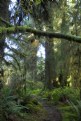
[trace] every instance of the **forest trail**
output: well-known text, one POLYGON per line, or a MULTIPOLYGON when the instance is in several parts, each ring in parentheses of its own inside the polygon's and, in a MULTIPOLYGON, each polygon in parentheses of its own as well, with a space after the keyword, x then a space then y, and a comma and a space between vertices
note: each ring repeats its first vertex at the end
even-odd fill
POLYGON ((47 113, 46 118, 42 120, 45 121, 62 121, 62 116, 58 108, 55 106, 51 104, 47 104, 47 102, 46 101, 42 101, 42 104, 47 113))

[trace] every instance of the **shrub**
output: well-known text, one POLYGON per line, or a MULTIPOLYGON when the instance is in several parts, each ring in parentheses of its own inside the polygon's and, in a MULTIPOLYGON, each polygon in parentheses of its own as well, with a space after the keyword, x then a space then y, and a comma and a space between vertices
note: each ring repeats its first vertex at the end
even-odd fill
POLYGON ((57 104, 60 102, 67 103, 69 102, 67 101, 71 101, 75 103, 76 103, 77 99, 78 101, 80 96, 79 95, 79 90, 77 89, 75 89, 71 87, 66 87, 64 88, 59 88, 51 90, 52 91, 47 90, 43 92, 43 98, 48 99, 50 101, 52 101, 52 103, 57 104), (49 98, 50 96, 50 100, 49 98))
POLYGON ((3 88, 0 93, 0 117, 1 121, 4 120, 5 121, 7 118, 7 121, 10 117, 14 116, 12 117, 17 116, 22 116, 22 111, 21 110, 25 108, 28 108, 21 105, 19 105, 15 99, 16 99, 16 97, 11 95, 11 90, 8 88, 3 88))

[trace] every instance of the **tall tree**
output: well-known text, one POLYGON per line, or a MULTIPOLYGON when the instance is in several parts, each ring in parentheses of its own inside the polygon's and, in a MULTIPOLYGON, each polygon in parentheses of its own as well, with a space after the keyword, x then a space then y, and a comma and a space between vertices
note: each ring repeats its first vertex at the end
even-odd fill
MULTIPOLYGON (((0 17, 1 17, 6 20, 8 20, 8 10, 9 0, 1 0, 0 5, 0 17)), ((1 35, 0 38, 0 76, 3 77, 3 74, 2 63, 4 55, 5 39, 5 35, 1 35)), ((1 27, 5 26, 3 22, 1 21, 0 20, 0 25, 1 27)))

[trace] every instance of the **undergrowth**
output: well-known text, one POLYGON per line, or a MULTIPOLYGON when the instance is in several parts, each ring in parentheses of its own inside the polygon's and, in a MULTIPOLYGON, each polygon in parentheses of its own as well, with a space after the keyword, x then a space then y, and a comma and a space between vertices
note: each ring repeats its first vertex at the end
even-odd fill
POLYGON ((59 88, 55 89, 48 91, 50 90, 47 90, 42 93, 43 97, 43 99, 47 100, 49 102, 47 103, 52 103, 52 104, 57 106, 59 109, 62 115, 63 119, 63 121, 81 121, 81 107, 80 94, 79 89, 77 89, 70 87, 65 87, 63 88, 59 88))
POLYGON ((37 98, 37 96, 39 92, 38 90, 36 91, 35 89, 34 92, 30 92, 29 90, 29 92, 25 94, 20 97, 21 96, 17 94, 13 95, 12 93, 12 90, 7 87, 5 88, 3 88, 0 93, 0 121, 6 121, 15 120, 15 121, 19 119, 19 121, 22 121, 28 119, 28 121, 36 121, 36 117, 38 117, 37 121, 39 119, 40 121, 39 114, 42 115, 44 114, 44 111, 42 106, 39 102, 37 98), (28 116, 29 114, 30 116, 30 117, 28 116))
POLYGON ((64 103, 68 103, 66 102, 71 101, 75 103, 78 102, 76 101, 80 99, 79 96, 80 98, 79 93, 79 89, 77 89, 70 87, 66 87, 64 88, 59 88, 51 90, 47 90, 42 93, 44 99, 48 99, 47 100, 52 102, 54 105, 55 103, 55 105, 63 102, 64 103))

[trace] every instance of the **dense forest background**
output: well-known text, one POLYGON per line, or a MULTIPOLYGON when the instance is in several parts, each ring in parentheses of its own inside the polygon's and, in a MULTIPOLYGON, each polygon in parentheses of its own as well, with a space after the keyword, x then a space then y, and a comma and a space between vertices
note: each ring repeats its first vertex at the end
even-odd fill
POLYGON ((1 0, 0 5, 0 121, 59 121, 81 121, 81 43, 81 4, 81 0, 18 0, 14 1, 6 0, 1 0), (52 113, 56 112, 50 119, 49 117, 50 109, 52 113), (48 107, 48 109, 45 109, 45 103, 48 107), (48 106, 51 105, 51 107, 48 106))

